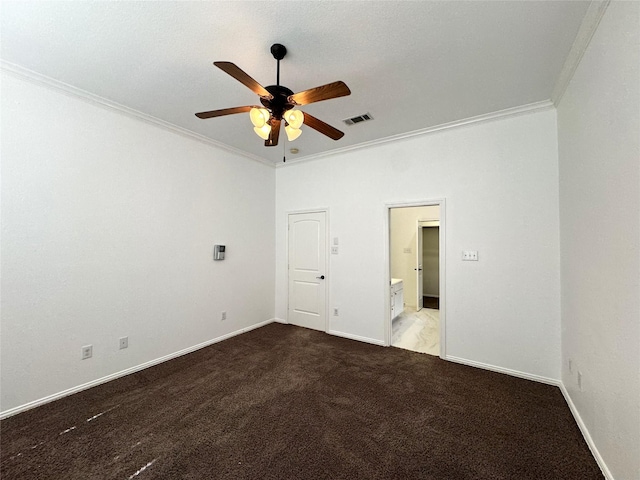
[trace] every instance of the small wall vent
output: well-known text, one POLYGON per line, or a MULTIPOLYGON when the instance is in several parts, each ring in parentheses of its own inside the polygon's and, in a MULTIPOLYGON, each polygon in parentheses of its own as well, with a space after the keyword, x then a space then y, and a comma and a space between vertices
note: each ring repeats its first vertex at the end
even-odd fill
POLYGON ((367 121, 373 120, 373 118, 370 113, 366 113, 364 114, 346 119, 342 120, 345 124, 350 126, 359 123, 367 121))

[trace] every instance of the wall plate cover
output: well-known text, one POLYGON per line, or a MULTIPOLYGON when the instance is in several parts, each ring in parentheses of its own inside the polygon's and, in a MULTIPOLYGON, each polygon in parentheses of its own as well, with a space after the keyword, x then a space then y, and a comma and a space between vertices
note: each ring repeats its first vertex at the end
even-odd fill
POLYGON ((463 251, 462 254, 462 260, 465 261, 478 261, 478 252, 476 251, 463 251))
POLYGON ((226 247, 225 245, 214 245, 214 252, 213 259, 216 260, 223 260, 225 259, 226 247))

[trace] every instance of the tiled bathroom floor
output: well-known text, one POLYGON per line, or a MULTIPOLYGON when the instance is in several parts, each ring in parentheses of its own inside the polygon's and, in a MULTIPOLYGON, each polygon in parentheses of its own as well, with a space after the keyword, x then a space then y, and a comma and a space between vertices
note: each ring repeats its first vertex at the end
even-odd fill
POLYGON ((439 345, 440 334, 439 323, 439 310, 424 308, 417 313, 414 309, 406 308, 404 312, 395 319, 392 324, 392 346, 437 356, 440 352, 439 345))

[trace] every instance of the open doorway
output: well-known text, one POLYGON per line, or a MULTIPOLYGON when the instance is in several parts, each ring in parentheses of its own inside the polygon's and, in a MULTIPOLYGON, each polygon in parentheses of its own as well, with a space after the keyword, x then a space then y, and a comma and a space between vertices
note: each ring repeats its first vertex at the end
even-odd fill
POLYGON ((388 229, 389 314, 388 345, 428 354, 444 357, 444 241, 444 200, 419 204, 388 205, 388 229))

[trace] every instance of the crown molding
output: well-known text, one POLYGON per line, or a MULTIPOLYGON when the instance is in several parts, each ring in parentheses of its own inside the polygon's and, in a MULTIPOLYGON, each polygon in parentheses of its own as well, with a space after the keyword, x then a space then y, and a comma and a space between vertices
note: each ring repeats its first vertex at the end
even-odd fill
POLYGON ((409 132, 379 139, 312 155, 283 163, 277 164, 275 168, 283 168, 305 162, 318 160, 326 157, 353 151, 372 147, 413 137, 431 134, 446 130, 464 127, 541 111, 553 109, 555 104, 550 100, 542 101, 501 110, 450 122, 409 132))
POLYGON ((124 115, 177 134, 226 151, 273 168, 281 168, 361 149, 368 148, 417 136, 427 135, 445 130, 463 127, 516 116, 554 108, 554 103, 550 100, 542 101, 467 118, 367 142, 323 152, 282 163, 275 164, 261 157, 253 155, 173 124, 70 85, 4 60, 0 60, 0 70, 35 84, 46 87, 97 106, 120 113, 124 115))
POLYGON ((592 0, 584 17, 581 24, 573 44, 554 87, 551 97, 553 104, 558 106, 594 34, 611 0, 592 0))
POLYGON ((68 84, 12 63, 0 59, 0 70, 37 85, 52 89, 71 97, 79 99, 87 103, 113 111, 182 136, 217 148, 273 168, 274 164, 266 159, 248 153, 216 141, 203 135, 199 134, 152 116, 68 84))

